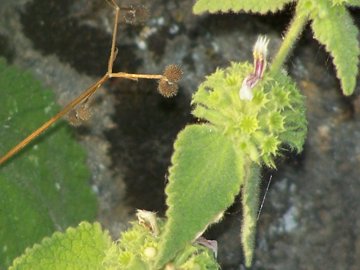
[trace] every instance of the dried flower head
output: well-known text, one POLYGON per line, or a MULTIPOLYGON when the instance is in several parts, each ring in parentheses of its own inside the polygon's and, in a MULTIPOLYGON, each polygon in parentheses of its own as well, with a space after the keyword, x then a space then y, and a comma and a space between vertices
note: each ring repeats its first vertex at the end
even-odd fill
POLYGON ((194 241, 194 242, 201 245, 206 247, 213 251, 215 258, 217 258, 218 250, 218 244, 216 240, 209 240, 205 238, 202 236, 201 236, 194 241))
POLYGON ((145 227, 149 229, 153 234, 154 236, 158 236, 159 234, 159 230, 157 222, 156 213, 154 212, 143 210, 138 209, 136 215, 140 224, 145 227))
POLYGON ((148 19, 149 17, 149 13, 148 9, 144 6, 140 5, 139 6, 135 6, 131 5, 130 7, 121 7, 121 10, 125 11, 125 12, 122 18, 122 21, 129 24, 141 24, 145 23, 148 19))
POLYGON ((172 65, 168 65, 165 69, 163 73, 163 77, 164 75, 167 79, 169 81, 173 83, 177 83, 182 77, 183 73, 182 69, 177 65, 173 64, 172 65))
POLYGON ((88 121, 91 117, 92 114, 89 107, 87 103, 83 104, 82 104, 77 108, 69 112, 67 118, 69 122, 71 125, 76 127, 81 125, 84 121, 88 121))
POLYGON ((269 41, 268 37, 263 36, 259 36, 253 48, 254 66, 253 72, 246 77, 243 81, 239 94, 241 100, 252 100, 253 96, 253 89, 258 82, 262 79, 267 63, 266 59, 268 51, 267 49, 269 41))
POLYGON ((178 82, 182 77, 183 73, 181 68, 179 66, 175 65, 170 65, 165 68, 163 75, 164 76, 159 82, 158 89, 159 93, 165 97, 171 97, 177 94, 178 88, 178 82))
POLYGON ((167 97, 172 97, 176 95, 178 91, 178 85, 177 83, 173 83, 165 79, 161 79, 160 81, 159 79, 158 90, 159 92, 162 96, 167 97))

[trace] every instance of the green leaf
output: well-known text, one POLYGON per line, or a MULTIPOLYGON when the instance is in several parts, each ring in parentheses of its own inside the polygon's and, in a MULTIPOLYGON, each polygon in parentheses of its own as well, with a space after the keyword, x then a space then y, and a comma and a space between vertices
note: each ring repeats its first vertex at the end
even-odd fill
POLYGON ((179 134, 175 144, 175 150, 172 160, 172 167, 170 168, 169 183, 166 188, 168 210, 167 211, 168 220, 165 226, 165 230, 162 236, 163 241, 160 243, 159 254, 157 265, 161 266, 173 258, 177 252, 181 249, 189 242, 193 240, 203 232, 208 225, 216 221, 224 211, 228 207, 233 203, 235 197, 239 192, 243 177, 243 163, 242 156, 238 156, 233 147, 232 141, 223 136, 223 134, 210 125, 192 125, 187 127, 179 134))
POLYGON ((312 30, 313 28, 315 38, 321 43, 325 45, 327 51, 332 55, 334 64, 335 64, 338 78, 340 79, 344 95, 351 95, 355 89, 356 81, 356 77, 358 74, 358 67, 360 51, 358 39, 357 40, 358 31, 352 20, 351 16, 344 6, 332 6, 330 2, 322 0, 316 3, 314 10, 311 14, 312 21, 312 30))
MULTIPOLYGON (((154 270, 154 264, 159 245, 161 238, 158 233, 162 234, 165 223, 165 219, 157 218, 155 213, 142 210, 138 210, 137 214, 139 222, 133 222, 130 228, 121 233, 120 239, 114 242, 111 248, 106 252, 106 256, 103 262, 104 269, 111 270, 154 270)), ((187 243, 185 247, 179 251, 177 255, 171 263, 171 267, 165 268, 189 270, 198 269, 206 269, 210 270, 220 269, 215 257, 212 249, 198 243, 187 243)))
POLYGON ((68 228, 65 233, 56 232, 49 238, 44 238, 40 244, 35 244, 33 247, 26 250, 25 254, 15 260, 9 270, 30 270, 34 269, 39 270, 45 269, 43 270, 86 269, 103 269, 102 264, 106 252, 111 246, 111 239, 108 233, 103 231, 99 223, 91 224, 83 222, 76 228, 68 228))
MULTIPOLYGON (((96 215, 96 199, 89 186, 88 182, 90 174, 86 166, 86 155, 81 146, 73 139, 67 126, 62 122, 52 128, 32 143, 16 156, 0 167, 0 268, 8 266, 14 258, 21 254, 26 248, 41 240, 45 236, 49 236, 56 230, 64 229, 72 225, 76 225, 82 220, 93 220, 96 215)), ((0 98, 1 102, 0 113, 0 152, 2 155, 59 110, 54 101, 53 94, 48 90, 43 89, 40 83, 29 74, 7 65, 0 58, 0 98)))
POLYGON ((252 263, 253 255, 255 247, 256 229, 256 225, 258 212, 259 202, 259 191, 261 179, 260 174, 260 167, 256 165, 248 166, 245 175, 242 198, 243 214, 243 219, 241 231, 241 240, 243 247, 246 267, 250 267, 252 263))
POLYGON ((360 7, 360 0, 347 0, 345 4, 351 6, 360 7))
POLYGON ((335 5, 343 5, 343 4, 351 6, 360 6, 360 0, 332 0, 334 6, 335 5))
POLYGON ((205 12, 215 13, 220 12, 230 12, 228 11, 236 12, 243 11, 248 12, 259 13, 264 14, 270 12, 275 12, 282 9, 285 5, 289 3, 294 2, 294 0, 265 0, 261 1, 251 0, 227 0, 223 1, 215 0, 198 0, 194 6, 193 9, 194 14, 199 14, 205 12))

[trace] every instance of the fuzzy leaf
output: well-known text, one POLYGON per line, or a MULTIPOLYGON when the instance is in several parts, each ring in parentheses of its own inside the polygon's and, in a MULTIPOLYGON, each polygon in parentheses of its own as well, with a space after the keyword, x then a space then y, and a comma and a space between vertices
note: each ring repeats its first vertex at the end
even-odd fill
POLYGON ((333 5, 341 5, 343 4, 351 6, 360 6, 360 0, 331 0, 333 1, 333 5))
POLYGON ((103 231, 99 223, 91 224, 83 222, 76 228, 68 228, 65 233, 55 232, 50 238, 46 237, 40 244, 35 244, 32 248, 28 248, 24 254, 16 259, 15 260, 9 270, 29 270, 33 269, 42 270, 51 270, 76 269, 103 269, 102 264, 106 251, 111 247, 111 239, 108 233, 103 231))
POLYGON ((249 166, 245 174, 243 189, 242 199, 243 215, 243 219, 241 231, 241 240, 243 247, 246 267, 250 267, 252 263, 253 255, 255 247, 256 226, 257 216, 259 204, 259 191, 261 179, 260 174, 260 167, 256 165, 252 165, 254 166, 249 166))
POLYGON ((345 4, 348 5, 358 7, 360 7, 360 0, 347 0, 345 4))
POLYGON ((243 165, 242 156, 237 156, 233 148, 232 141, 223 136, 221 132, 209 125, 194 125, 186 127, 179 135, 175 143, 175 150, 172 160, 172 167, 170 168, 169 183, 166 188, 168 210, 167 213, 168 220, 165 226, 164 232, 160 246, 158 261, 157 265, 161 266, 173 258, 178 251, 204 231, 208 225, 216 221, 219 216, 233 203, 235 197, 239 192, 243 176, 243 165))
MULTIPOLYGON (((52 128, 42 136, 9 161, 0 167, 0 268, 8 266, 14 258, 18 256, 28 247, 39 241, 45 236, 51 235, 55 230, 64 229, 83 220, 93 220, 96 215, 96 200, 88 184, 90 175, 86 165, 86 158, 84 150, 74 140, 66 125, 59 123, 56 127, 52 128)), ((39 82, 29 74, 7 65, 0 58, 0 98, 1 102, 0 113, 0 153, 3 154, 55 113, 58 109, 54 102, 53 94, 48 90, 43 89, 39 82)))
POLYGON ((282 9, 285 5, 291 2, 294 2, 294 0, 265 0, 261 1, 251 0, 227 0, 223 1, 215 0, 198 0, 194 6, 193 9, 194 14, 199 14, 205 12, 215 13, 220 12, 230 12, 228 11, 236 12, 243 11, 248 12, 259 13, 264 14, 270 12, 275 12, 282 9))
POLYGON ((352 20, 351 16, 344 6, 332 6, 330 2, 322 0, 315 5, 315 10, 311 13, 312 23, 312 28, 316 39, 325 46, 327 51, 332 55, 334 63, 336 67, 337 75, 341 82, 341 86, 345 95, 351 95, 355 89, 356 81, 356 77, 358 74, 358 67, 360 51, 359 44, 357 39, 358 31, 352 20))

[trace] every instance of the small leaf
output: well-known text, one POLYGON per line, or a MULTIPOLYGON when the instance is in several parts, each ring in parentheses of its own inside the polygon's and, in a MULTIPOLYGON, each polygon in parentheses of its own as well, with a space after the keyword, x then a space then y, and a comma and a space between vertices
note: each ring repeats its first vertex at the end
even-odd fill
POLYGON ((359 43, 357 39, 358 31, 352 20, 351 16, 344 6, 331 6, 331 2, 323 1, 316 4, 314 12, 311 13, 311 18, 313 19, 312 26, 315 38, 321 43, 325 45, 327 51, 332 55, 334 63, 336 67, 337 75, 341 82, 344 95, 350 95, 353 93, 356 83, 356 77, 358 74, 358 67, 360 51, 359 47, 359 43))
POLYGON ((256 226, 257 216, 259 204, 259 189, 261 180, 260 173, 260 166, 254 165, 249 167, 245 174, 242 196, 243 215, 243 219, 241 231, 241 240, 243 247, 246 267, 250 267, 252 263, 253 255, 255 246, 256 226))
POLYGON ((251 0, 227 0, 223 1, 215 0, 198 0, 194 6, 193 9, 194 14, 199 14, 207 11, 211 13, 224 12, 230 12, 228 11, 236 12, 243 11, 248 12, 259 13, 264 14, 270 12, 275 12, 282 9, 285 5, 289 3, 294 2, 294 0, 265 0, 261 1, 251 0))
MULTIPOLYGON (((50 129, 13 158, 0 167, 0 268, 6 267, 29 246, 52 234, 55 230, 64 229, 83 220, 93 220, 96 216, 96 199, 88 183, 90 173, 86 165, 86 157, 84 149, 74 140, 68 127, 63 122, 50 129)), ((52 92, 43 88, 40 83, 29 74, 14 67, 6 65, 4 60, 0 58, 0 98, 1 102, 0 113, 0 153, 3 154, 29 134, 58 111, 59 107, 55 104, 52 92)))
POLYGON ((86 222, 82 222, 77 228, 68 228, 65 233, 56 232, 49 238, 44 238, 40 244, 35 244, 33 247, 26 250, 25 254, 17 258, 13 263, 9 270, 29 270, 33 269, 42 270, 42 269, 46 270, 81 269, 101 269, 102 264, 106 251, 111 247, 111 239, 108 233, 101 230, 100 223, 90 224, 86 222))
POLYGON ((214 222, 233 202, 235 197, 239 192, 243 176, 243 163, 242 158, 235 153, 231 140, 225 137, 213 127, 209 125, 194 125, 186 127, 179 135, 175 143, 175 151, 172 160, 172 167, 170 168, 169 183, 166 189, 168 209, 167 214, 168 220, 165 226, 165 230, 160 245, 159 255, 157 265, 161 266, 173 258, 178 251, 204 231, 208 225, 214 222))

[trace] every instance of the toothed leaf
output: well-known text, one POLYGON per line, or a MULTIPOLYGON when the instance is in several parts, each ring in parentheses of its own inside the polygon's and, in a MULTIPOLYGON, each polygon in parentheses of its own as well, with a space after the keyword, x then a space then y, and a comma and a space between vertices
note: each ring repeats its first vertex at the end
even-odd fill
POLYGON ((314 11, 311 12, 312 24, 312 28, 316 39, 325 46, 326 50, 332 55, 336 69, 337 76, 340 80, 344 95, 351 95, 355 88, 358 72, 359 54, 360 54, 359 43, 357 39, 358 31, 350 15, 344 6, 332 6, 331 3, 323 0, 318 2, 314 7, 314 11))
POLYGON ((238 156, 233 147, 232 141, 225 137, 218 131, 210 125, 194 125, 186 127, 179 135, 175 143, 175 151, 172 160, 172 167, 170 168, 169 183, 166 188, 168 210, 166 214, 168 218, 160 247, 157 266, 161 266, 173 258, 177 252, 181 249, 189 242, 193 240, 210 224, 215 221, 223 211, 233 203, 235 197, 239 192, 243 177, 243 164, 242 157, 238 156))
POLYGON ((248 12, 259 13, 264 14, 270 12, 275 12, 282 9, 287 4, 295 0, 265 0, 261 1, 251 0, 227 0, 223 1, 215 0, 198 0, 194 6, 193 11, 195 14, 199 14, 205 12, 215 13, 220 12, 230 12, 228 11, 236 12, 243 11, 248 12))
POLYGON ((111 239, 108 233, 103 231, 98 223, 92 224, 83 222, 76 228, 68 228, 65 233, 56 232, 49 239, 48 237, 44 238, 40 244, 35 244, 32 248, 28 248, 24 254, 15 260, 9 270, 31 270, 29 269, 45 270, 52 269, 52 270, 75 269, 103 269, 102 262, 105 257, 106 251, 111 247, 111 239))

